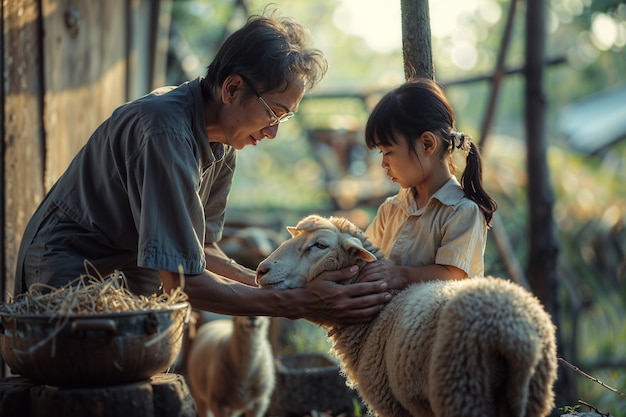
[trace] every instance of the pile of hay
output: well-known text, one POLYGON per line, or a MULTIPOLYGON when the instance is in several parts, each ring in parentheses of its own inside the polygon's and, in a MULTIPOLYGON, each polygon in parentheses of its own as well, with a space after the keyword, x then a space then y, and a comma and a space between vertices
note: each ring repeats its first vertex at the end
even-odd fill
POLYGON ((33 284, 26 293, 18 295, 15 299, 7 303, 0 304, 0 313, 7 313, 12 315, 39 314, 65 317, 79 315, 107 314, 114 313, 160 309, 167 308, 175 304, 187 301, 187 296, 180 287, 168 294, 164 293, 149 296, 135 295, 125 288, 125 275, 117 271, 105 277, 87 274, 83 275, 60 288, 56 288, 43 284, 33 284))

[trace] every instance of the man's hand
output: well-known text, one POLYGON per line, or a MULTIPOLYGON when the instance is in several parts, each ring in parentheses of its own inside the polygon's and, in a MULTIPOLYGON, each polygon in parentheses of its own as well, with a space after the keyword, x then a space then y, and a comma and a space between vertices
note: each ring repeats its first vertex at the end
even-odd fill
POLYGON ((358 267, 355 266, 336 271, 326 271, 308 283, 304 288, 306 292, 301 301, 304 309, 303 318, 318 324, 343 324, 367 322, 377 315, 387 302, 391 299, 391 295, 387 292, 388 284, 382 280, 378 280, 367 282, 348 284, 340 283, 355 276, 358 272, 358 267))

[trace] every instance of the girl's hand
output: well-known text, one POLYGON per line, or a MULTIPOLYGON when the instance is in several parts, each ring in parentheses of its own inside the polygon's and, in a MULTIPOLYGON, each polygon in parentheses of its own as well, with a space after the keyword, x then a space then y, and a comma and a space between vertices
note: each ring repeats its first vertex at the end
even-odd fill
POLYGON ((397 289, 404 288, 407 284, 404 276, 405 272, 402 267, 397 266, 391 262, 385 261, 374 261, 376 262, 369 263, 363 268, 359 275, 358 282, 362 282, 383 281, 387 283, 389 289, 397 289))
POLYGON ((435 264, 420 266, 398 266, 387 260, 379 260, 365 266, 359 275, 358 282, 362 282, 383 281, 387 283, 390 290, 395 289, 402 289, 413 283, 424 282, 436 280, 456 280, 466 278, 467 274, 463 270, 453 266, 435 264))

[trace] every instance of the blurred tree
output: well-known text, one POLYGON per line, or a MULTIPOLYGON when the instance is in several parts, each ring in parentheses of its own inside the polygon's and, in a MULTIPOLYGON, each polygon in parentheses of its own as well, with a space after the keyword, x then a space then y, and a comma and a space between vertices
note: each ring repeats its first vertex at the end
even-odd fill
MULTIPOLYGON (((559 319, 558 257, 559 247, 553 215, 554 200, 547 160, 546 99, 544 85, 547 4, 542 0, 528 0, 526 14, 525 105, 526 137, 529 216, 529 242, 530 254, 528 264, 528 279, 533 291, 543 303, 557 326, 557 348, 559 356, 563 354, 563 339, 559 319)), ((574 404, 578 398, 576 390, 570 375, 561 368, 556 385, 557 403, 564 404, 574 404)))

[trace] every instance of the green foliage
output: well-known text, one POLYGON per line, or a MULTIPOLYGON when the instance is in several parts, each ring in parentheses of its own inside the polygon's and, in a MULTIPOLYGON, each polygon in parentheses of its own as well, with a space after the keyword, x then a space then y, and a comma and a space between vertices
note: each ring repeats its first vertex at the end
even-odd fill
POLYGON ((353 399, 353 417, 362 417, 363 415, 363 411, 361 405, 357 399, 353 399))
POLYGON ((576 405, 574 406, 565 406, 561 408, 565 413, 570 414, 578 414, 577 411, 580 407, 580 405, 576 405))
POLYGON ((330 349, 330 342, 327 338, 324 330, 310 322, 303 320, 298 320, 288 327, 283 330, 283 335, 285 342, 281 347, 281 355, 296 353, 328 353, 330 349))

